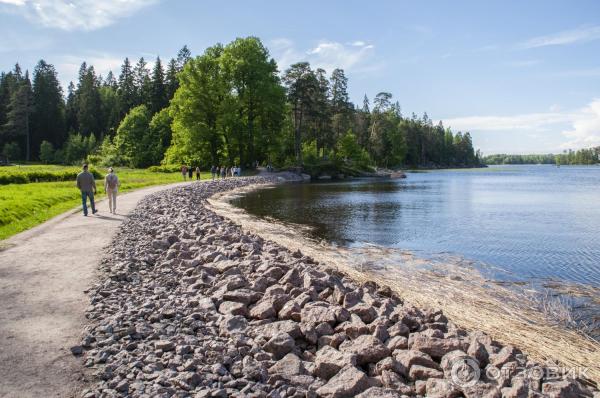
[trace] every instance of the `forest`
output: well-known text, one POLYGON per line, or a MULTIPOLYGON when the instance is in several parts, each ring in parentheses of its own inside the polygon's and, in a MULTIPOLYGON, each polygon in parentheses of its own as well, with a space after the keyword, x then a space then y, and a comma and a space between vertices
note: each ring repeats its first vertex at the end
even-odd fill
POLYGON ((474 151, 469 132, 453 132, 441 122, 435 124, 427 114, 404 116, 399 103, 390 92, 380 92, 371 100, 365 95, 361 105, 349 100, 347 76, 341 68, 329 72, 301 61, 282 71, 258 37, 239 38, 226 45, 216 44, 194 58, 186 45, 165 64, 157 57, 151 65, 142 57, 134 64, 126 57, 117 76, 111 72, 104 76, 98 74, 92 65, 82 62, 76 82, 70 82, 65 94, 54 65, 40 60, 31 74, 16 64, 13 70, 0 74, 0 148, 2 155, 12 161, 75 164, 85 161, 97 165, 175 168, 184 163, 207 169, 214 164, 240 165, 245 168, 268 164, 278 167, 293 167, 324 162, 351 165, 361 170, 374 166, 390 168, 407 167, 471 167, 481 165, 481 154, 474 151))
POLYGON ((531 154, 519 155, 499 154, 484 156, 483 163, 490 165, 513 164, 545 164, 568 165, 588 165, 600 163, 600 146, 586 149, 580 149, 576 151, 571 150, 567 150, 559 154, 531 154))

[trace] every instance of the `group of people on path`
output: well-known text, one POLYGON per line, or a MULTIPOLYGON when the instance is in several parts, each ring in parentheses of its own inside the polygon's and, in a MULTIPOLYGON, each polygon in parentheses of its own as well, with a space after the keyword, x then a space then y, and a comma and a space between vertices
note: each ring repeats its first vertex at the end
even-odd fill
MULTIPOLYGON (((94 195, 97 193, 96 184, 93 174, 88 169, 88 165, 84 163, 82 172, 79 173, 76 178, 76 184, 81 193, 84 217, 88 215, 87 199, 89 198, 92 214, 96 214, 98 211, 95 207, 94 195)), ((109 166, 108 172, 104 180, 104 188, 109 200, 109 209, 111 214, 116 214, 116 203, 117 193, 120 186, 120 182, 118 177, 114 172, 113 168, 109 166)))
POLYGON ((241 168, 237 166, 228 167, 222 166, 214 166, 214 164, 211 168, 211 176, 213 181, 219 178, 224 179, 228 177, 233 177, 241 175, 241 168))
MULTIPOLYGON (((181 171, 184 181, 187 181, 188 176, 190 181, 194 180, 193 179, 194 173, 194 168, 190 166, 190 167, 183 165, 182 164, 181 171)), ((196 180, 200 180, 201 178, 200 172, 200 168, 196 166, 195 170, 196 180)))

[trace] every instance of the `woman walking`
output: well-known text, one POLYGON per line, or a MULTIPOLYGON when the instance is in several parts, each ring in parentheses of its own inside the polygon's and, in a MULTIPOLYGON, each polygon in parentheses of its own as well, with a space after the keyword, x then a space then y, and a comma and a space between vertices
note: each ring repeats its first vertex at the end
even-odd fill
POLYGON ((200 170, 199 166, 197 166, 195 171, 196 173, 196 180, 200 181, 199 180, 201 179, 200 174, 200 170))
POLYGON ((181 169, 181 173, 183 177, 183 180, 186 181, 188 170, 187 166, 186 165, 182 165, 181 169))
POLYGON ((120 182, 112 167, 108 169, 109 173, 105 176, 104 188, 109 200, 109 209, 111 214, 116 214, 116 200, 118 189, 120 186, 120 182))

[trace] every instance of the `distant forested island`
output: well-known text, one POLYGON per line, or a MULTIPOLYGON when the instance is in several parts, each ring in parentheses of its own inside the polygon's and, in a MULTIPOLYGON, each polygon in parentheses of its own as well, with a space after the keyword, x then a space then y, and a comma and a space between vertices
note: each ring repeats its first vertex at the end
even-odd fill
POLYGON ((515 154, 496 154, 483 157, 483 163, 490 165, 515 164, 546 164, 569 165, 587 165, 600 163, 600 146, 596 147, 577 150, 578 151, 569 150, 559 154, 527 154, 523 155, 515 154))
POLYGON ((335 165, 356 169, 368 169, 372 166, 387 167, 470 167, 481 165, 481 155, 474 151, 469 132, 453 132, 440 122, 435 125, 427 114, 405 116, 390 92, 380 92, 371 101, 365 96, 360 106, 349 101, 348 80, 343 69, 334 69, 329 75, 324 69, 314 69, 306 62, 295 63, 281 73, 266 47, 255 36, 238 39, 226 45, 216 44, 194 58, 186 45, 164 66, 161 58, 156 58, 151 68, 143 57, 134 64, 126 57, 117 76, 110 72, 105 76, 98 75, 93 66, 83 62, 79 70, 78 80, 69 84, 65 96, 54 66, 40 59, 31 76, 17 64, 13 70, 0 74, 0 150, 6 159, 73 164, 85 161, 98 165, 122 165, 140 168, 161 164, 167 168, 187 164, 205 169, 213 165, 239 165, 250 169, 259 164, 270 164, 276 167, 335 165))

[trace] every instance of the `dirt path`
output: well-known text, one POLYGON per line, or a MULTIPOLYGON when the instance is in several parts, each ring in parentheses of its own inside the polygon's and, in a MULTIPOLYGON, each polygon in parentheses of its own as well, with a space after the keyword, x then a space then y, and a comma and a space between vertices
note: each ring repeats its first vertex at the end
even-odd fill
POLYGON ((80 212, 61 215, 41 225, 2 242, 4 249, 0 253, 0 397, 74 397, 85 385, 81 362, 70 354, 70 347, 79 342, 85 320, 84 311, 88 304, 88 297, 84 292, 94 279, 97 265, 102 256, 104 247, 110 243, 112 237, 126 216, 144 196, 179 184, 141 189, 118 197, 118 215, 111 215, 108 211, 108 203, 104 200, 99 202, 97 215, 85 217, 80 212))

